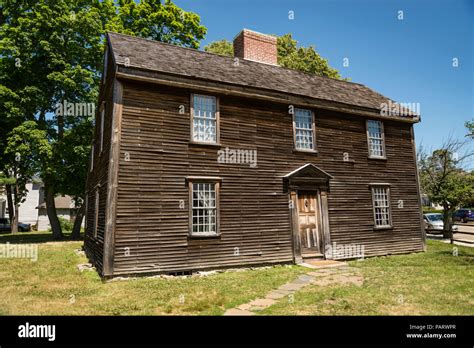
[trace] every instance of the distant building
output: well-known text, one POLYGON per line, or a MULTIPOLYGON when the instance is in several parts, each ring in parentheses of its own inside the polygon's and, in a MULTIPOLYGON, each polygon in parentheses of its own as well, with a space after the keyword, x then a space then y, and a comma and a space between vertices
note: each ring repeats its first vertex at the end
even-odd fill
MULTIPOLYGON (((24 202, 20 204, 19 209, 19 217, 20 221, 24 223, 28 223, 33 225, 37 223, 38 217, 38 212, 36 208, 38 206, 40 199, 41 183, 29 183, 25 186, 28 192, 24 202)), ((0 218, 8 217, 8 206, 6 192, 3 192, 0 196, 0 218)))
MULTIPOLYGON (((74 221, 76 214, 77 208, 76 210, 74 202, 70 196, 64 195, 66 196, 59 196, 55 198, 55 204, 57 215, 58 217, 63 218, 70 221, 74 221)), ((48 216, 47 215, 46 204, 44 201, 37 207, 38 213, 38 217, 37 222, 39 231, 49 229, 50 227, 48 216)))
MULTIPOLYGON (((44 190, 41 183, 29 183, 25 186, 28 192, 24 202, 19 205, 19 221, 23 223, 28 223, 33 226, 37 225, 37 230, 42 231, 50 229, 50 225, 46 210, 44 190)), ((55 204, 58 217, 61 217, 70 221, 74 220, 77 211, 72 197, 67 195, 63 196, 59 196, 55 198, 55 204)), ((8 207, 6 194, 4 193, 0 195, 0 218, 8 217, 8 207)))
POLYGON ((421 196, 422 206, 425 207, 434 208, 432 209, 442 210, 443 208, 441 205, 433 203, 426 194, 422 194, 421 196))

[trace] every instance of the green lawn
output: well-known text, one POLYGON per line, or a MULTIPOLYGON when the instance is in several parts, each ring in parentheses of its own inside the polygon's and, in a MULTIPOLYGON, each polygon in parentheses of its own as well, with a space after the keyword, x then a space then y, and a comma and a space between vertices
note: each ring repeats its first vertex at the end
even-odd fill
POLYGON ((281 266, 263 269, 222 273, 200 278, 179 278, 173 279, 143 278, 121 281, 103 282, 95 272, 87 271, 79 272, 76 265, 88 262, 85 257, 76 255, 74 249, 80 249, 82 242, 50 242, 51 232, 20 233, 13 235, 0 234, 0 243, 38 243, 39 249, 37 262, 24 259, 10 259, 0 258, 0 314, 5 315, 171 315, 203 314, 214 315, 221 314, 227 309, 264 295, 272 289, 292 280, 308 270, 298 266, 281 266))
MULTIPOLYGON (((81 248, 81 242, 51 242, 50 233, 33 232, 35 233, 0 234, 0 243, 35 243, 39 248, 38 260, 34 262, 27 259, 0 258, 0 315, 189 315, 203 314, 216 315, 221 314, 227 309, 263 296, 271 290, 311 270, 296 266, 279 266, 263 269, 221 273, 199 278, 177 278, 173 279, 143 278, 122 281, 102 282, 95 272, 77 270, 77 264, 88 262, 85 257, 76 255, 74 250, 81 248)), ((421 314, 451 314, 474 315, 474 249, 458 246, 458 256, 453 256, 452 246, 434 241, 429 241, 427 253, 374 258, 359 262, 355 261, 350 264, 361 269, 365 281, 361 287, 353 285, 337 285, 321 287, 312 285, 297 292, 289 303, 287 297, 260 313, 274 315, 313 314, 317 315, 398 314, 416 315, 421 314)))
POLYGON ((350 265, 359 268, 364 278, 363 286, 349 285, 337 285, 320 287, 315 285, 308 286, 295 294, 292 303, 284 299, 260 313, 267 315, 474 315, 474 248, 454 246, 436 241, 428 240, 428 251, 424 253, 372 258, 361 261, 351 261, 350 265))

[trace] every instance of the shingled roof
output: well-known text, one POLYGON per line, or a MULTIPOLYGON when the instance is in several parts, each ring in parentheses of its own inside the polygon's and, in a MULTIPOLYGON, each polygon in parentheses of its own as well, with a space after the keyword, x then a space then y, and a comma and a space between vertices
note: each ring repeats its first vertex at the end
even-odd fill
POLYGON ((234 57, 228 57, 151 40, 114 33, 108 33, 108 38, 116 65, 144 70, 235 85, 251 87, 307 97, 366 108, 379 112, 383 103, 395 103, 386 97, 361 84, 328 78, 272 65, 240 59, 237 67, 234 63, 234 57))

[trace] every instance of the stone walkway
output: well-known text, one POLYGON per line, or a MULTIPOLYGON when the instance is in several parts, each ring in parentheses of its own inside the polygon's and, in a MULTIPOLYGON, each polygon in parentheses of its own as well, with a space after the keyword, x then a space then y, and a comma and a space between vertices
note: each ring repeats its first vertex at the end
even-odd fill
POLYGON ((249 316, 254 315, 258 312, 271 306, 276 303, 281 298, 288 296, 288 301, 293 301, 293 294, 297 291, 311 284, 319 286, 325 286, 335 284, 354 284, 361 287, 364 278, 360 275, 358 268, 348 266, 347 263, 343 262, 321 260, 317 261, 308 262, 303 265, 314 270, 302 275, 293 281, 282 285, 276 289, 270 292, 263 298, 256 299, 248 303, 243 304, 228 310, 223 315, 230 316, 249 316))

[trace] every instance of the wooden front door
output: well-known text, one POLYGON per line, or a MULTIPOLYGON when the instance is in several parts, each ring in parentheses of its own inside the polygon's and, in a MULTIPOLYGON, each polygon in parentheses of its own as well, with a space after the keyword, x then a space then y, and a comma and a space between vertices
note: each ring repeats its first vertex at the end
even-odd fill
POLYGON ((315 256, 319 256, 321 253, 320 247, 321 241, 319 230, 319 226, 317 206, 317 197, 316 192, 308 192, 300 191, 298 194, 298 214, 299 230, 301 253, 303 257, 315 256))

